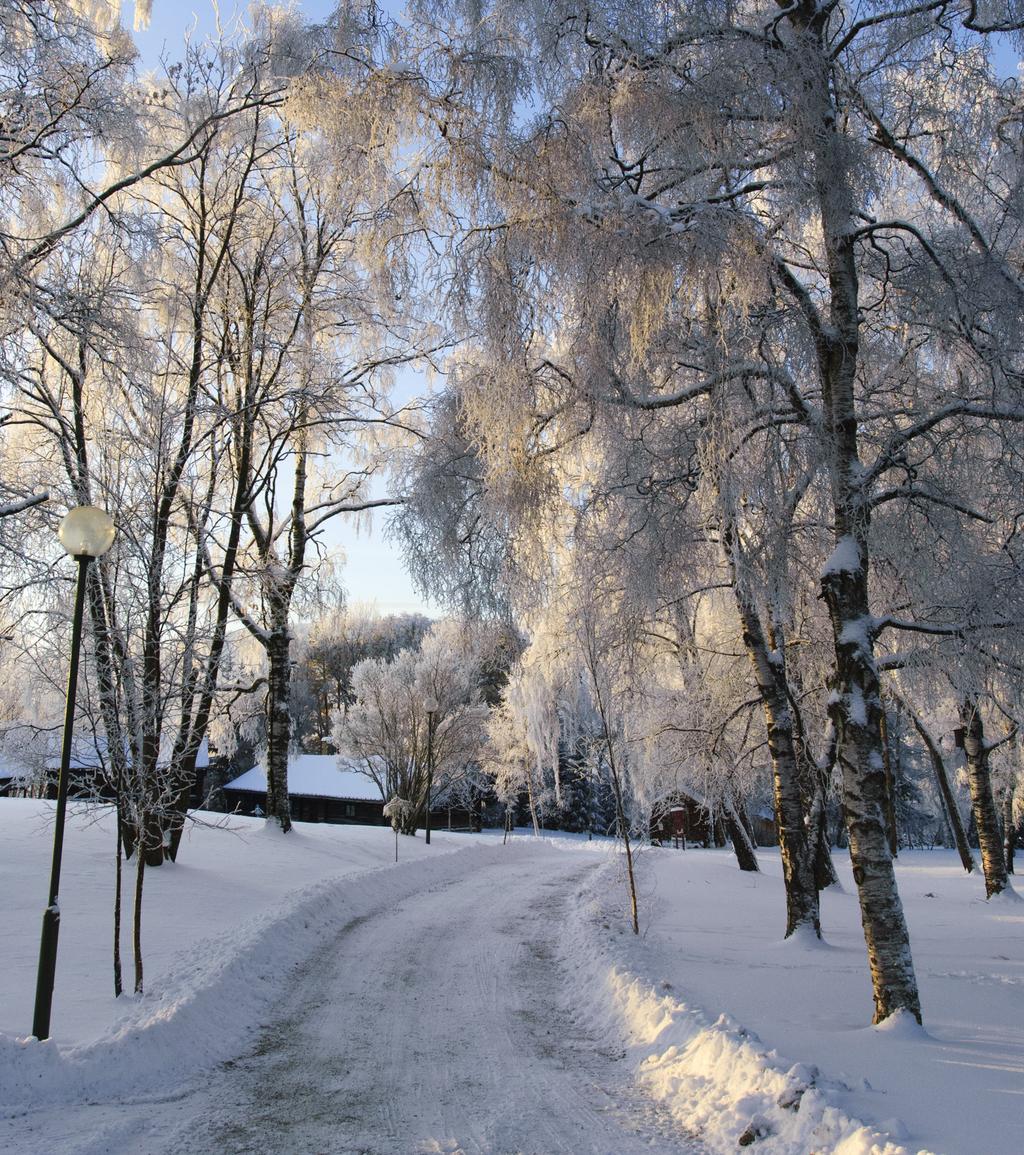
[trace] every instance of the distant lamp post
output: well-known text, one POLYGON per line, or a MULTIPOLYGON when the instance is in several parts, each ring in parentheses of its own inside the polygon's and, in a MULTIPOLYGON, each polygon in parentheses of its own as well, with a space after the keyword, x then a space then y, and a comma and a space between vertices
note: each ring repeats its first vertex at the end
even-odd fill
POLYGON ((431 798, 434 769, 433 741, 435 716, 439 709, 439 702, 432 696, 424 700, 424 706, 427 716, 427 766, 428 772, 425 823, 425 843, 429 846, 431 839, 431 826, 430 822, 431 798))
POLYGON ((115 534, 114 523, 104 510, 89 506, 72 509, 61 522, 58 533, 61 545, 78 563, 78 570, 59 775, 53 851, 48 903, 43 918, 32 1034, 41 1041, 49 1037, 50 1020, 60 919, 58 898, 70 764, 87 569, 89 562, 105 553, 113 542, 115 534))

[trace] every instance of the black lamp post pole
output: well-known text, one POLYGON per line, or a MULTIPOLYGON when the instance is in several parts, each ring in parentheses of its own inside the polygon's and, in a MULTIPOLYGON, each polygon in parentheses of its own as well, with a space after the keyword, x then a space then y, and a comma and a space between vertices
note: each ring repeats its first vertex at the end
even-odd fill
POLYGON ((87 568, 92 556, 77 554, 78 572, 73 622, 70 661, 63 732, 49 897, 43 917, 32 1034, 39 1040, 48 1039, 55 972, 60 916, 58 899, 71 752, 87 568))
POLYGON ((431 820, 430 816, 432 784, 434 767, 433 762, 433 734, 434 710, 427 710, 428 728, 428 744, 427 748, 428 778, 426 800, 425 833, 425 844, 429 845, 431 840, 431 820))

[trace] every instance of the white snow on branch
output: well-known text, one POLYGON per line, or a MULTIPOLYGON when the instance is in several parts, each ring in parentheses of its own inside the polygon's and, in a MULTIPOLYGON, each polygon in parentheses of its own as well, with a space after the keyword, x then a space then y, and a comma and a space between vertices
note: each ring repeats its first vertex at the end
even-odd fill
POLYGON ((845 572, 852 573, 859 571, 862 567, 862 559, 858 544, 851 535, 844 535, 838 541, 832 553, 822 567, 821 576, 823 580, 832 575, 845 572))
POLYGON ((49 491, 43 491, 23 498, 0 504, 0 519, 12 516, 49 500, 49 491))
POLYGON ((847 718, 854 725, 860 728, 867 727, 867 709, 865 699, 860 687, 855 686, 847 697, 847 718))
POLYGON ((876 617, 869 615, 863 615, 845 623, 840 632, 838 640, 840 645, 853 645, 866 654, 870 651, 873 639, 878 629, 879 621, 876 617))
POLYGON ((135 0, 134 9, 134 28, 136 31, 143 30, 149 27, 152 13, 152 0, 135 0))

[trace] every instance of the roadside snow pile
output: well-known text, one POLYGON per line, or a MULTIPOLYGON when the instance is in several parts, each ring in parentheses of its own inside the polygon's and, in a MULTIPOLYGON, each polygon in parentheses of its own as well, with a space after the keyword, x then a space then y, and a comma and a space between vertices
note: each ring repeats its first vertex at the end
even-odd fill
MULTIPOLYGON (((848 1116, 833 1103, 834 1092, 851 1090, 844 1082, 828 1080, 815 1066, 787 1062, 726 1013, 711 1022, 704 1012, 680 999, 667 979, 656 984, 636 974, 639 945, 625 930, 621 912, 610 909, 611 896, 621 897, 621 889, 611 880, 618 868, 612 863, 581 893, 566 937, 572 962, 578 969, 587 1002, 585 1011, 595 1031, 604 1036, 626 1036, 637 1077, 654 1099, 664 1102, 687 1129, 697 1135, 709 1152, 734 1152, 747 1146, 764 1155, 911 1155, 892 1136, 848 1116)), ((914 1147, 915 1155, 932 1155, 914 1147)))
POLYGON ((326 880, 295 896, 294 909, 278 910, 250 922, 239 931, 200 943, 138 1001, 128 1000, 125 1016, 91 1043, 61 1049, 54 1041, 40 1042, 0 1035, 0 1099, 8 1108, 22 1103, 37 1106, 112 1096, 134 1096, 160 1085, 173 1087, 236 1052, 251 1027, 280 993, 295 967, 314 951, 320 940, 334 934, 340 921, 350 917, 347 891, 339 893, 336 880, 326 880))
POLYGON ((757 1143, 757 1150, 768 1155, 802 1155, 807 1152, 834 1152, 838 1155, 906 1155, 908 1149, 890 1141, 889 1137, 845 1115, 829 1102, 829 1091, 847 1089, 841 1084, 823 1079, 815 1066, 787 1065, 775 1051, 768 1050, 757 1037, 724 1013, 709 1025, 704 1014, 669 996, 661 996, 641 980, 614 969, 607 980, 614 1001, 636 1045, 647 1050, 637 1072, 640 1080, 656 1098, 668 1102, 675 1114, 697 1130, 710 1148, 730 1151, 757 1143))

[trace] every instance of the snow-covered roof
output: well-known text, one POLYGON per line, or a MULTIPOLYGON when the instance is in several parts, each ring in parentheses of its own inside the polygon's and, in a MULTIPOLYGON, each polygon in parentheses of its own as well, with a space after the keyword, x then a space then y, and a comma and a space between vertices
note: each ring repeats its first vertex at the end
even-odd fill
MULTIPOLYGON (((70 765, 71 769, 95 769, 108 764, 110 757, 107 740, 103 735, 77 737, 73 739, 70 765)), ((204 737, 197 753, 196 768, 206 768, 209 764, 208 738, 204 737)), ((161 747, 158 765, 163 766, 170 762, 172 747, 171 742, 164 742, 161 747)), ((49 769, 58 769, 60 764, 60 744, 58 739, 55 744, 55 752, 48 757, 46 764, 49 769)))
POLYGON ((0 781, 19 781, 31 778, 31 771, 4 755, 0 754, 0 781))
POLYGON ((683 785, 675 785, 670 789, 663 790, 650 799, 650 803, 654 812, 668 813, 674 810, 684 809, 687 800, 696 804, 706 810, 714 809, 709 804, 706 798, 700 791, 688 784, 683 785))
MULTIPOLYGON (((288 764, 288 790, 290 795, 295 795, 352 800, 383 802, 380 792, 372 779, 352 768, 353 764, 335 755, 321 755, 301 754, 290 756, 288 764)), ((226 790, 265 792, 267 788, 265 766, 258 764, 225 786, 226 790)))

